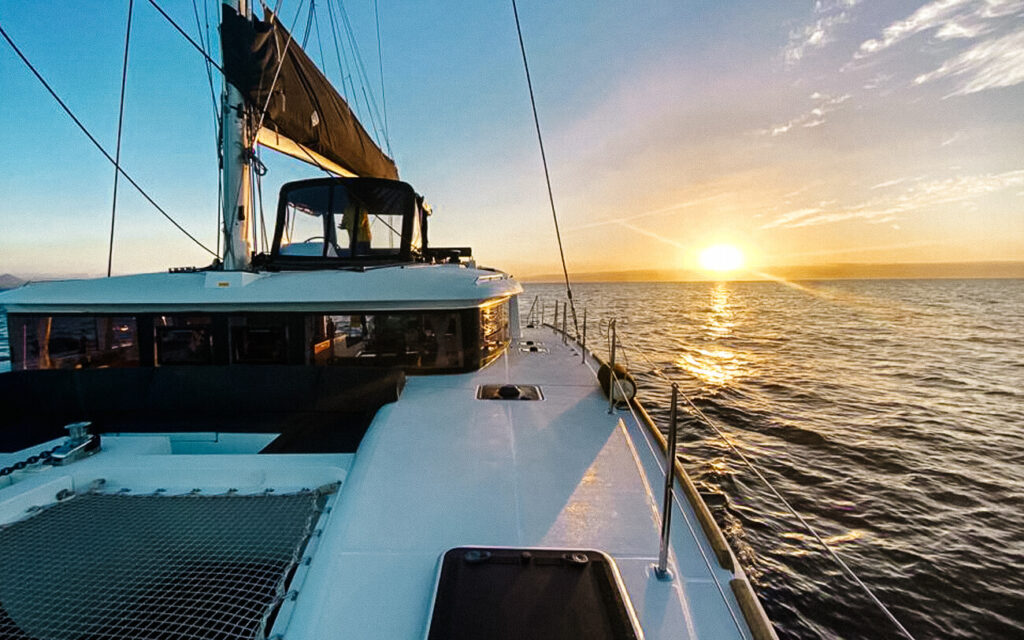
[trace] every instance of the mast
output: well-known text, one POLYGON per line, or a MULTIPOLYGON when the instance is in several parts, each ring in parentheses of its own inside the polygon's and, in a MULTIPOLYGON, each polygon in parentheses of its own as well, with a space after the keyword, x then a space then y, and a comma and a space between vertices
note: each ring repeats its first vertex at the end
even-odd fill
MULTIPOLYGON (((249 151, 254 143, 247 126, 247 106, 242 94, 234 85, 225 81, 222 96, 222 176, 223 192, 222 201, 224 246, 224 270, 244 270, 249 268, 251 261, 250 226, 252 218, 251 185, 249 151)), ((223 0, 223 4, 237 8, 238 14, 252 20, 252 5, 245 0, 223 0)))

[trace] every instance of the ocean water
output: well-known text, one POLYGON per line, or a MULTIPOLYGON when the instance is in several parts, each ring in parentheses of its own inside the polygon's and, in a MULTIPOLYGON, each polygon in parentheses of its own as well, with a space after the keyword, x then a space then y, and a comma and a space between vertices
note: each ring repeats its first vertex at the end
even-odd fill
MULTIPOLYGON (((616 317, 625 350, 619 352, 641 384, 640 396, 657 421, 667 423, 668 384, 653 370, 661 371, 726 431, 732 443, 748 456, 918 638, 1024 638, 1024 372, 1024 280, 906 281, 793 283, 631 283, 575 285, 577 310, 587 310, 589 346, 605 354, 607 320, 616 317)), ((897 638, 895 630, 709 427, 689 417, 681 423, 679 455, 738 554, 781 638, 897 638)), ((523 313, 536 297, 551 322, 555 301, 565 299, 558 285, 526 285, 523 313)), ((0 319, 0 371, 8 369, 6 326, 0 319)))
MULTIPOLYGON (((580 284, 573 288, 578 311, 587 308, 589 345, 606 353, 603 321, 616 316, 630 367, 641 385, 640 397, 659 424, 667 424, 669 386, 652 370, 660 370, 712 418, 917 638, 1024 639, 1024 280, 904 280, 797 283, 656 283, 580 284)), ((899 634, 711 429, 694 419, 681 422, 678 455, 700 489, 751 578, 781 638, 898 638, 899 634)), ((565 300, 562 286, 527 285, 526 308, 537 295, 551 322, 555 300, 565 300)))

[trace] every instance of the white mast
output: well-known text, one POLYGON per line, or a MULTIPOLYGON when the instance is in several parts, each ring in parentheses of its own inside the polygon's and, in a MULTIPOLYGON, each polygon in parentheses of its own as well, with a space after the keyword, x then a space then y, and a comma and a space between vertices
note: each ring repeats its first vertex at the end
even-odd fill
MULTIPOLYGON (((240 91, 225 80, 222 96, 222 141, 223 157, 222 161, 223 189, 222 210, 223 214, 224 248, 223 262, 225 270, 244 270, 249 268, 251 261, 250 227, 252 216, 250 164, 248 154, 253 142, 246 126, 246 103, 240 91)), ((252 19, 252 6, 245 0, 223 0, 223 4, 237 8, 239 14, 252 19)))

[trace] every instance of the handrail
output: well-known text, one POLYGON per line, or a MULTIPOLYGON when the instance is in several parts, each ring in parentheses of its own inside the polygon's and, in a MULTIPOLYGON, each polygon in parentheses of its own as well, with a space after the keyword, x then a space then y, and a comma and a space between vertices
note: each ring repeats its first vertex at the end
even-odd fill
MULTIPOLYGON (((753 592, 749 581, 736 564, 735 557, 722 532, 693 482, 677 458, 669 453, 668 443, 638 398, 634 398, 626 405, 636 423, 647 431, 659 445, 666 461, 672 461, 666 468, 666 473, 679 482, 687 502, 694 513, 709 545, 717 560, 720 567, 730 572, 736 577, 729 581, 729 585, 754 640, 778 640, 771 623, 753 592)), ((612 386, 620 384, 614 375, 612 367, 608 394, 613 397, 612 386)), ((589 354, 599 366, 607 366, 599 355, 590 350, 589 354)), ((548 324, 542 322, 542 326, 547 326, 557 334, 561 329, 556 323, 548 324)), ((701 545, 697 545, 710 571, 711 564, 701 545)), ((582 348, 584 363, 588 354, 587 349, 576 338, 575 343, 582 348)), ((714 581, 724 598, 724 592, 716 577, 714 581)), ((692 526, 687 518, 691 534, 696 535, 692 526)), ((738 625, 731 606, 730 614, 738 625)), ((608 326, 615 323, 614 317, 608 326)))
MULTIPOLYGON (((741 460, 811 535, 848 577, 857 585, 904 636, 910 640, 916 640, 913 636, 886 606, 809 523, 772 484, 749 458, 736 447, 731 438, 694 403, 686 394, 682 394, 683 399, 689 406, 692 414, 697 416, 719 436, 722 440, 741 460)), ((646 353, 634 346, 629 346, 650 365, 653 373, 676 389, 676 384, 669 379, 659 367, 652 362, 646 353)), ((620 341, 624 349, 626 344, 620 341)), ((616 334, 612 331, 613 339, 616 334)))
MULTIPOLYGON (((826 541, 771 483, 751 460, 740 451, 723 429, 712 420, 685 394, 680 393, 689 408, 689 412, 714 431, 741 460, 813 537, 840 568, 845 575, 859 587, 899 631, 903 637, 914 640, 913 636, 886 606, 826 541)), ((724 568, 735 571, 734 556, 721 531, 692 481, 673 454, 675 473, 720 563, 724 568)), ((614 410, 613 385, 618 384, 614 369, 617 346, 621 346, 624 357, 629 347, 648 363, 652 373, 673 387, 673 396, 679 387, 639 348, 622 340, 618 335, 616 318, 611 318, 606 329, 602 319, 598 326, 609 338, 610 371, 609 390, 609 414, 614 410)), ((757 638, 774 638, 775 634, 749 589, 749 582, 745 580, 732 580, 731 587, 757 638)), ((640 401, 635 397, 629 404, 630 409, 635 409, 664 452, 668 453, 670 445, 640 401)), ((585 344, 580 345, 578 336, 574 341, 582 347, 584 362, 587 354, 585 344)), ((556 302, 556 319, 551 328, 559 333, 556 302)), ((590 353, 601 366, 605 364, 596 353, 590 353)), ((569 339, 563 326, 563 339, 569 339)))

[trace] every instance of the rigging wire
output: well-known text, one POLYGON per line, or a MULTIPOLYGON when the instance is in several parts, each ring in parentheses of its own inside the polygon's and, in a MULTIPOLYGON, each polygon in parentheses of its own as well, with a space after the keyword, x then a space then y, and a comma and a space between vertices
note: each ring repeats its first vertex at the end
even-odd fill
POLYGON ((317 39, 318 48, 320 55, 320 66, 326 77, 326 64, 322 44, 321 33, 319 27, 319 21, 316 13, 314 9, 315 4, 315 0, 311 0, 311 11, 313 15, 313 24, 317 39))
MULTIPOLYGON (((257 136, 265 117, 268 111, 271 98, 285 60, 287 56, 287 51, 293 39, 294 28, 301 12, 305 0, 300 0, 299 4, 285 43, 283 50, 279 50, 279 59, 275 73, 267 93, 267 97, 261 110, 257 125, 254 130, 257 136)), ((277 45, 278 41, 275 34, 274 44, 277 45)), ((278 16, 275 14, 274 19, 279 20, 278 16)))
MULTIPOLYGON (((266 222, 264 213, 264 209, 262 189, 262 177, 266 174, 266 170, 263 171, 255 170, 255 181, 257 190, 259 209, 259 214, 264 250, 269 252, 270 247, 267 239, 266 222)), ((256 152, 256 161, 262 165, 262 162, 259 156, 259 148, 257 145, 256 152)))
MULTIPOLYGON (((209 38, 209 21, 206 3, 204 1, 204 15, 206 22, 206 31, 207 37, 204 41, 203 30, 199 16, 196 0, 192 0, 193 12, 201 45, 204 50, 209 50, 208 41, 212 44, 209 38)), ((218 106, 213 80, 212 69, 207 59, 205 66, 211 96, 213 116, 216 127, 219 132, 220 126, 219 104, 218 106)))
POLYGON ((579 336, 579 327, 575 305, 573 298, 557 216, 548 166, 546 158, 536 104, 518 12, 515 0, 511 0, 514 13, 516 26, 534 119, 549 198, 554 224, 561 262, 569 305, 572 312, 575 333, 579 336))
POLYGON ((211 57, 206 50, 202 47, 190 36, 157 4, 155 0, 148 0, 149 3, 169 22, 171 26, 181 34, 193 47, 203 55, 207 62, 219 71, 222 75, 226 76, 224 69, 214 60, 211 57))
POLYGON ((115 166, 113 188, 110 232, 108 250, 107 277, 112 277, 112 262, 119 176, 124 107, 126 84, 126 77, 129 59, 129 52, 134 0, 128 0, 128 11, 123 60, 116 145, 114 162, 115 166))
POLYGON ((389 156, 393 155, 391 147, 386 104, 386 97, 384 80, 380 23, 378 0, 374 0, 374 7, 376 26, 379 70, 383 117, 383 127, 385 140, 387 147, 389 156))
MULTIPOLYGON (((337 25, 335 21, 334 11, 332 7, 332 0, 327 0, 328 10, 328 14, 331 26, 331 33, 335 48, 338 65, 343 87, 349 97, 349 100, 353 100, 356 95, 354 86, 351 75, 345 73, 345 69, 348 64, 348 55, 346 50, 345 55, 346 64, 342 65, 342 48, 339 44, 337 35, 338 29, 337 25), (344 85, 347 79, 349 86, 344 85)), ((352 109, 358 108, 358 100, 352 102, 352 109)))
POLYGON ((370 85, 369 78, 347 12, 344 6, 344 0, 338 0, 337 4, 341 14, 342 20, 352 53, 356 68, 359 73, 362 94, 370 117, 371 124, 378 139, 378 143, 383 138, 386 146, 391 147, 386 132, 382 132, 379 123, 381 116, 379 109, 371 93, 367 92, 366 87, 370 85))
POLYGON ((205 251, 217 258, 220 257, 189 232, 163 209, 119 164, 89 131, 20 50, 0 24, 0 34, 8 43, 17 55, 76 125, 116 169, 139 193, 171 223, 205 251))
MULTIPOLYGON (((210 91, 213 119, 216 139, 215 144, 218 162, 218 197, 216 203, 215 212, 217 252, 220 252, 221 223, 222 213, 221 209, 222 185, 223 150, 222 145, 222 126, 220 113, 214 85, 212 69, 209 60, 203 60, 210 91)), ((196 0, 192 0, 193 11, 200 43, 204 50, 212 49, 212 39, 209 28, 209 20, 208 3, 204 0, 203 5, 203 12, 205 31, 200 21, 196 0)))
POLYGON ((305 50, 308 42, 309 35, 310 35, 313 23, 315 8, 315 0, 311 0, 310 6, 307 18, 303 39, 301 45, 302 49, 305 50))
MULTIPOLYGON (((857 585, 905 637, 911 640, 915 640, 913 636, 888 608, 819 534, 762 473, 759 469, 734 443, 732 438, 700 409, 687 394, 679 389, 679 394, 695 415, 711 428, 728 447, 780 502, 800 523, 822 547, 847 576, 857 585)), ((672 386, 672 380, 649 358, 645 352, 617 337, 616 341, 622 346, 633 350, 645 360, 655 375, 672 386)))

